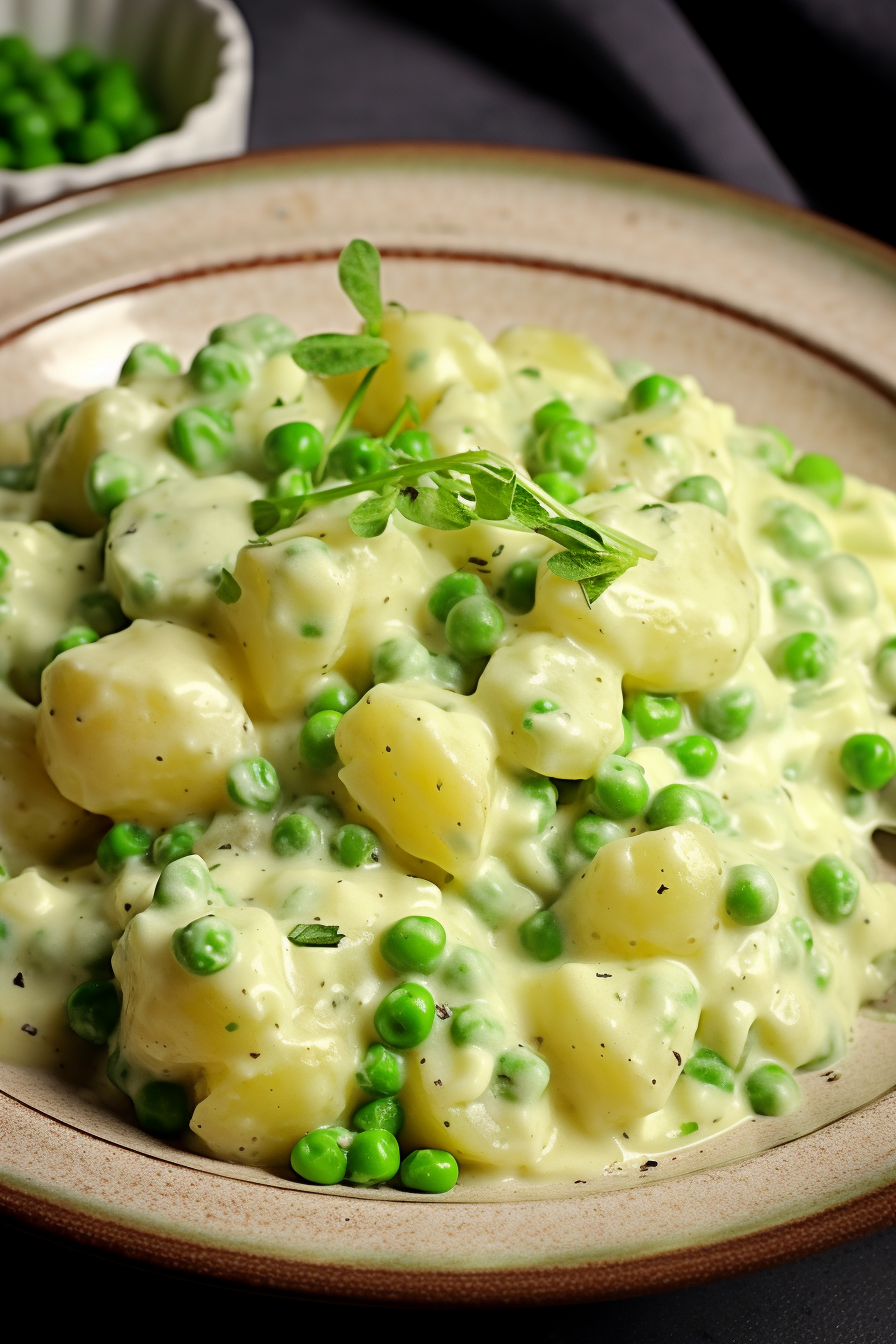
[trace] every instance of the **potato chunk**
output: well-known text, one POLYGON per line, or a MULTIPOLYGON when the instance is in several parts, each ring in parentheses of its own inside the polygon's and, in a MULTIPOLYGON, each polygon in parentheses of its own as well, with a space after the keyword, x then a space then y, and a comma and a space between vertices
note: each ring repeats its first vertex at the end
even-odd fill
POLYGON ((345 630, 352 604, 353 584, 350 571, 321 539, 304 536, 292 536, 269 547, 245 547, 240 553, 233 573, 242 590, 240 598, 226 608, 226 615, 246 659, 255 693, 266 711, 278 716, 301 709, 310 680, 328 670, 345 648, 345 630))
POLYGON ((688 823, 617 840, 602 848, 579 880, 555 907, 564 919, 580 956, 602 957, 608 952, 630 957, 644 957, 664 953, 688 957, 700 951, 717 928, 723 907, 723 871, 715 839, 710 829, 695 823, 688 823))
POLYGON ((256 752, 253 728, 243 709, 234 672, 226 655, 210 638, 164 623, 137 621, 128 629, 96 643, 75 648, 57 657, 45 671, 37 734, 38 746, 50 777, 65 797, 92 812, 165 827, 187 815, 228 807, 224 776, 233 761, 256 752))
POLYGON ((673 962, 657 959, 631 967, 615 962, 596 964, 568 963, 531 982, 531 1007, 543 1044, 541 1048, 550 1065, 553 1085, 576 1111, 585 1129, 596 1131, 658 1110, 666 1103, 691 1049, 700 1015, 696 985, 686 970, 673 962))
POLYGON ((497 650, 484 670, 474 698, 495 726, 502 757, 509 763, 550 777, 581 780, 592 774, 602 759, 620 744, 622 703, 620 671, 570 642, 538 634, 528 634, 497 650))
POLYGON ((391 357, 379 370, 365 399, 358 421, 378 433, 384 432, 408 396, 413 396, 425 420, 446 388, 462 381, 478 391, 490 391, 504 382, 505 372, 501 361, 490 344, 472 323, 445 314, 426 312, 401 312, 390 309, 383 320, 382 335, 391 345, 391 357))
POLYGON ((354 799, 410 854, 432 862, 452 873, 478 859, 485 834, 496 750, 492 733, 462 696, 433 687, 387 683, 374 687, 342 720, 336 733, 336 746, 344 765, 339 776, 354 799))
POLYGON ((638 511, 604 508, 594 517, 655 547, 658 555, 652 561, 642 560, 616 580, 589 609, 576 586, 544 569, 539 576, 535 607, 529 620, 532 627, 563 634, 619 663, 631 684, 658 692, 701 690, 721 684, 736 673, 758 630, 758 585, 730 522, 715 511, 695 502, 638 511))

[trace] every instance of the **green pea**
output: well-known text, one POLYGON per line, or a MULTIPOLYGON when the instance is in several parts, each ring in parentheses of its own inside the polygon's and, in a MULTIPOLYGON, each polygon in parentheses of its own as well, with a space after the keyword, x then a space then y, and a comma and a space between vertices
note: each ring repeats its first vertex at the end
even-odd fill
POLYGON ((172 936, 172 950, 177 961, 187 971, 196 975, 206 976, 220 972, 231 964, 236 953, 236 934, 232 926, 218 916, 210 914, 198 918, 184 927, 177 929, 172 936))
POLYGON ((676 757, 685 773, 691 777, 702 778, 711 773, 717 761, 718 750, 715 744, 710 738, 697 734, 692 734, 679 739, 668 746, 668 750, 676 757))
POLYGON ((121 129, 120 133, 123 150, 128 150, 160 133, 163 128, 162 121, 158 114, 145 106, 137 114, 130 124, 121 129))
POLYGON ((543 433, 558 421, 573 418, 572 408, 562 399, 555 399, 546 403, 537 410, 532 417, 535 431, 539 434, 543 433))
POLYGON ((61 71, 71 80, 77 84, 84 83, 95 74, 99 67, 100 59, 94 51, 85 45, 78 45, 69 49, 57 59, 57 64, 61 71))
POLYGON ((534 823, 536 834, 540 833, 555 814, 557 809, 558 795, 557 787, 548 779, 542 776, 536 776, 520 781, 523 794, 532 806, 534 814, 534 823))
POLYGON ((464 946, 457 946, 449 953, 441 967, 441 977, 449 988, 465 995, 475 995, 482 991, 490 982, 490 969, 488 961, 481 953, 464 946))
POLYGON ((93 117, 67 134, 64 139, 67 157, 76 163, 90 163, 119 152, 121 148, 121 138, 116 128, 106 121, 93 117))
POLYGON ((211 407, 193 407, 178 413, 171 422, 168 432, 168 444, 172 452, 194 470, 205 473, 211 473, 225 466, 234 449, 234 434, 232 418, 226 411, 211 407))
POLYGON ((742 926, 754 926, 768 921, 777 910, 779 897, 777 885, 771 874, 761 866, 749 863, 736 866, 730 870, 726 891, 726 912, 732 921, 742 926))
POLYGON ((333 682, 321 690, 318 694, 305 708, 305 713, 309 718, 320 712, 337 712, 341 715, 345 713, 357 703, 359 699, 357 692, 348 684, 340 680, 333 682))
POLYGON ((299 740, 299 755, 303 764, 314 770, 325 770, 336 764, 339 759, 335 741, 335 735, 343 716, 340 712, 333 710, 321 710, 311 715, 303 726, 299 740))
POLYGON ((16 152, 12 144, 4 137, 0 136, 0 169, 8 169, 14 167, 16 160, 16 152))
POLYGON ((282 472, 268 484, 266 493, 267 497, 273 499, 290 499, 307 495, 313 490, 313 478, 306 472, 293 468, 282 472))
POLYGON ((222 324, 214 328, 209 337, 210 344, 225 343, 250 352, 259 352, 267 357, 291 351, 297 340, 295 332, 276 317, 267 313, 256 313, 233 322, 222 324))
POLYGON ((638 815, 644 810, 649 798, 649 787, 642 767, 618 755, 609 755, 602 763, 594 779, 593 789, 595 805, 600 815, 617 821, 638 815))
POLYGON ((588 812, 573 823, 571 835, 573 844, 589 860, 594 858, 601 848, 615 840, 623 837, 625 833, 615 822, 588 812))
POLYGON ((389 454, 381 440, 365 434, 354 434, 343 439, 332 451, 328 460, 327 474, 331 476, 341 476, 354 480, 386 470, 390 464, 389 454))
POLYGON ((624 757, 628 756, 634 745, 632 724, 626 714, 621 714, 621 724, 623 735, 622 743, 616 749, 614 754, 620 756, 624 757))
POLYGON ((191 854, 172 861, 165 866, 154 888, 153 904, 165 908, 188 909, 201 903, 208 904, 213 890, 209 871, 201 856, 191 854))
POLYGON ((698 715, 701 726, 715 737, 727 742, 741 737, 748 729, 756 711, 757 704, 755 692, 749 687, 729 687, 704 697, 699 706, 698 715))
POLYGON ((783 501, 771 501, 771 516, 761 529, 769 538, 778 551, 788 559, 812 561, 818 559, 830 550, 831 540, 827 529, 814 513, 795 504, 790 504, 783 501))
POLYGON ((398 1172, 401 1160, 398 1144, 393 1134, 383 1129, 370 1129, 358 1134, 348 1151, 346 1178, 349 1182, 366 1187, 381 1184, 392 1179, 398 1172))
POLYGON ((405 1074, 405 1059, 386 1046, 377 1043, 368 1046, 360 1067, 355 1076, 358 1084, 364 1091, 379 1096, 391 1096, 399 1092, 404 1084, 405 1074))
POLYGON ((555 420, 540 436, 530 457, 531 464, 535 469, 535 473, 548 472, 562 472, 571 475, 582 475, 596 449, 596 440, 592 428, 582 421, 569 417, 555 420))
POLYGON ((16 71, 27 70, 37 59, 33 48, 26 38, 16 33, 8 33, 0 36, 0 58, 16 71))
POLYGON ((169 864, 192 854, 195 841, 201 837, 207 828, 206 823, 194 820, 181 823, 160 835, 153 844, 152 853, 153 862, 160 868, 165 868, 169 864))
POLYGON ((562 929, 558 918, 552 909, 538 911, 529 917, 519 926, 518 933, 520 943, 525 952, 536 961, 550 962, 562 954, 564 943, 562 929))
POLYGON ((703 822, 703 808, 696 790, 685 784, 671 784, 662 788, 654 795, 644 817, 651 829, 661 829, 690 821, 703 822))
POLYGON ((407 1189, 432 1194, 445 1194, 455 1187, 458 1179, 458 1165, 456 1159, 448 1151, 433 1149, 417 1149, 408 1154, 401 1164, 400 1175, 402 1183, 407 1189))
POLYGON ((805 920, 801 917, 797 916, 790 923, 790 927, 802 943, 807 951, 811 952, 814 945, 814 940, 811 928, 805 920))
POLYGON ((226 342, 215 342, 202 348, 196 353, 190 368, 189 375, 195 387, 203 394, 234 391, 251 383, 252 375, 244 354, 239 348, 226 342))
POLYGON ((713 1086, 724 1092, 730 1093, 734 1091, 735 1071, 719 1054, 705 1047, 699 1047, 685 1064, 682 1070, 683 1074, 704 1085, 713 1086))
POLYGON ((859 878, 852 868, 841 858, 834 854, 827 854, 818 859, 809 872, 807 878, 808 893, 812 906, 819 915, 830 923, 838 923, 848 918, 855 910, 860 894, 859 878))
POLYGON ((429 1034, 434 1021, 435 1005, 431 994, 426 987, 412 982, 406 982, 388 993, 377 1008, 374 1017, 374 1027, 384 1043, 395 1048, 406 1049, 420 1044, 429 1034))
POLYGON ((703 823, 714 830, 720 830, 728 826, 729 818, 719 800, 715 795, 704 789, 694 788, 694 792, 700 801, 703 823))
POLYGON ((399 1134, 404 1124, 404 1111, 399 1101, 391 1096, 374 1099, 366 1103, 356 1110, 351 1121, 352 1128, 358 1131, 377 1130, 384 1130, 396 1136, 399 1134))
POLYGON ((118 1023, 120 1015, 120 1001, 114 982, 93 980, 81 983, 69 996, 66 1005, 70 1028, 82 1039, 97 1046, 106 1044, 118 1023))
POLYGON ((537 474, 534 478, 535 483, 552 498, 563 505, 571 505, 581 498, 584 492, 568 472, 545 472, 537 474))
POLYGON ((77 608, 79 614, 87 625, 95 631, 100 637, 117 632, 127 627, 129 623, 117 601, 111 593, 98 589, 84 594, 78 599, 77 608))
POLYGON ((438 622, 444 623, 452 609, 462 600, 469 597, 488 597, 487 590, 479 575, 459 570, 442 578, 435 586, 428 601, 428 609, 438 622))
POLYGON ((790 439, 780 430, 771 426, 761 426, 753 450, 755 457, 768 471, 781 477, 786 475, 794 455, 794 448, 790 439))
POLYGON ((272 848, 279 857, 290 857, 308 852, 319 847, 322 840, 321 831, 312 819, 298 812, 281 817, 274 826, 272 834, 272 848))
POLYGON ((52 140, 30 140, 23 143, 19 150, 19 161, 18 166, 23 170, 29 171, 58 164, 63 161, 63 155, 52 140))
POLYGON ((679 481, 673 488, 669 496, 670 502, 697 502, 718 512, 724 516, 728 511, 727 500, 722 486, 715 477, 705 474, 698 474, 679 481))
POLYGON ((75 626, 66 631, 54 644, 52 648, 52 657, 55 658, 66 651, 92 643, 97 641, 98 637, 96 632, 92 628, 81 626, 75 626))
POLYGON ((896 699, 896 637, 885 640, 879 649, 875 663, 875 674, 883 690, 890 700, 896 699))
POLYGON ((877 606, 878 595, 875 583, 867 568, 859 558, 847 553, 839 553, 827 557, 818 565, 817 572, 826 601, 837 614, 854 617, 869 614, 877 606))
POLYGON ((466 884, 464 895, 467 902, 484 924, 491 928, 496 928, 502 923, 509 913, 513 900, 512 892, 502 880, 489 873, 481 873, 466 884))
POLYGON ((829 984, 832 974, 832 966, 828 958, 819 952, 812 951, 808 959, 810 973, 817 987, 824 990, 829 984))
POLYGON ((146 856, 152 843, 152 836, 147 830, 132 823, 117 823, 102 837, 97 852, 97 862, 104 871, 110 874, 118 872, 130 858, 146 856))
POLYGON ((512 611, 523 614, 529 612, 534 605, 538 563, 537 559, 524 559, 517 562, 508 569, 504 580, 502 597, 504 602, 512 611))
POLYGON ((143 489, 143 474, 138 465, 131 460, 109 452, 102 452, 94 458, 85 475, 84 488, 87 501, 92 510, 101 517, 108 518, 115 508, 123 502, 143 489))
POLYGON ((761 1115, 774 1116, 783 1116, 795 1110, 800 1104, 802 1099, 799 1087, 792 1075, 780 1065, 773 1063, 768 1063, 760 1066, 751 1072, 746 1081, 746 1091, 749 1102, 754 1112, 761 1115))
POLYGON ((152 342, 139 342, 133 347, 123 363, 119 376, 119 382, 134 378, 153 377, 166 377, 180 373, 180 361, 174 352, 162 345, 152 342))
POLYGON ((523 1045, 504 1051, 497 1060, 493 1091, 498 1098, 525 1105, 537 1101, 545 1091, 550 1080, 550 1070, 546 1062, 523 1045))
POLYGON ((51 140, 55 129, 52 118, 45 109, 36 106, 17 113, 8 119, 12 138, 21 148, 32 142, 43 144, 51 140))
POLYGON ((380 940, 380 952, 386 962, 397 972, 414 972, 426 974, 435 969, 443 954, 446 942, 445 928, 437 921, 429 916, 411 916, 400 919, 386 930, 380 940))
POLYGON ((339 828, 332 837, 330 844, 330 853, 336 861, 348 867, 355 868, 379 861, 378 838, 373 831, 361 825, 350 823, 339 828))
POLYGON ((849 782, 857 789, 864 792, 876 791, 884 787, 896 773, 896 752, 887 738, 875 733, 859 733, 848 738, 841 749, 840 766, 849 782))
POLYGON ((496 649, 504 633, 504 618, 496 604, 485 596, 471 596, 462 599, 451 608, 445 623, 445 633, 449 644, 460 657, 470 659, 488 656, 496 649))
POLYGON ((398 434, 392 442, 391 446, 394 452, 414 461, 431 460, 434 456, 434 450, 431 435, 425 430, 418 428, 413 428, 398 434))
POLYGON ((191 1112, 185 1089, 178 1083, 162 1081, 153 1081, 144 1085, 133 1098, 138 1124, 144 1131, 159 1137, 172 1137, 181 1133, 188 1125, 191 1112))
POLYGON ((428 651, 419 641, 409 636, 397 636, 383 642, 374 652, 372 660, 372 667, 374 683, 397 681, 405 681, 428 677, 430 673, 430 656, 428 651))
POLYGON ((675 379, 659 374, 650 374, 633 385, 629 390, 626 407, 629 412, 638 413, 654 409, 673 409, 682 402, 685 396, 684 388, 675 379))
POLYGON ((337 1185, 345 1177, 347 1165, 347 1153, 340 1144, 337 1135, 330 1129, 319 1129, 311 1132, 295 1144, 290 1156, 290 1164, 295 1173, 303 1179, 317 1185, 337 1185))
POLYGON ((844 478, 842 470, 835 460, 823 454, 807 454, 800 457, 794 465, 790 478, 793 482, 809 489, 833 507, 838 506, 842 499, 844 490, 844 478))
POLYGON ((94 85, 91 94, 91 103, 94 114, 117 128, 124 128, 132 122, 141 109, 142 100, 132 75, 119 65, 103 71, 94 85))
POLYGON ((807 631, 790 636, 779 645, 774 660, 778 668, 791 680, 799 682, 812 680, 822 683, 829 675, 836 649, 830 639, 807 631))
POLYGON ((488 1006, 482 1003, 471 1003, 453 1010, 451 1021, 451 1037, 454 1044, 459 1047, 471 1045, 490 1051, 498 1050, 503 1040, 505 1033, 501 1022, 488 1006))
POLYGON ((4 550, 0 549, 0 582, 1 584, 10 572, 12 567, 12 563, 8 553, 4 550))
POLYGON ((228 770, 226 782, 227 792, 232 801, 239 807, 264 812, 270 811, 280 798, 280 786, 275 767, 263 757, 251 757, 237 763, 228 770))
POLYGON ((37 101, 25 88, 17 87, 9 90, 0 97, 0 119, 8 123, 16 116, 37 107, 37 101))
POLYGON ((313 472, 322 459, 325 449, 325 443, 321 430, 309 423, 300 421, 278 425, 265 436, 262 451, 262 455, 266 468, 276 475, 291 468, 298 468, 305 472, 313 472))
POLYGON ((678 728, 681 718, 681 704, 672 696, 659 696, 640 692, 633 701, 630 711, 630 717, 633 725, 646 741, 674 731, 678 728))

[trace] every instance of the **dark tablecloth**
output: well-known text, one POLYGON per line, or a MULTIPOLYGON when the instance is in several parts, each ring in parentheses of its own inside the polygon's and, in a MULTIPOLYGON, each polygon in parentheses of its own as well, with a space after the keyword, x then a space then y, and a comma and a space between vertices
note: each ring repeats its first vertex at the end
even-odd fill
MULTIPOLYGON (((403 0, 240 0, 257 48, 252 147, 379 139, 436 139, 531 145, 613 155, 690 171, 814 208, 896 244, 891 144, 896 73, 896 0, 560 0, 455 0, 438 8, 403 0)), ((179 1279, 115 1262, 0 1224, 8 1314, 18 1300, 32 1330, 71 1330, 82 1313, 98 1328, 126 1335, 143 1328, 175 1337, 213 1331, 226 1339, 241 1334, 326 1332, 327 1339, 422 1331, 428 1339, 456 1332, 478 1342, 497 1331, 513 1339, 531 1328, 543 1341, 605 1340, 620 1344, 892 1344, 896 1339, 896 1231, 885 1232, 794 1264, 731 1281, 645 1299, 528 1311, 455 1315, 307 1305, 179 1279)))

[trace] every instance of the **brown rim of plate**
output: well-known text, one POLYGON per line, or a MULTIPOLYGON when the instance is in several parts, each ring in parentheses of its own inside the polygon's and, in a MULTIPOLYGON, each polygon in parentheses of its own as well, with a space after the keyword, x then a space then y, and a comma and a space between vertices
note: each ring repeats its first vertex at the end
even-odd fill
MULTIPOLYGON (((343 1265, 302 1263, 286 1258, 200 1244, 186 1236, 168 1235, 83 1212, 60 1200, 0 1184, 0 1211, 42 1234, 74 1242, 103 1254, 172 1271, 278 1293, 345 1302, 462 1307, 546 1305, 623 1297, 693 1286, 781 1264, 884 1229, 896 1223, 895 1182, 818 1212, 723 1240, 624 1259, 613 1258, 546 1267, 495 1268, 480 1271, 392 1270, 343 1265)), ((427 167, 469 164, 514 173, 551 170, 559 176, 648 187, 664 194, 749 218, 840 251, 896 283, 896 250, 848 227, 746 191, 664 169, 578 153, 462 143, 414 141, 341 144, 256 152, 232 159, 172 169, 82 191, 11 213, 0 220, 0 244, 33 226, 52 224, 84 208, 141 195, 145 188, 223 177, 243 169, 364 162, 386 166, 425 160, 427 167)), ((896 404, 896 387, 885 379, 779 323, 684 288, 560 260, 460 249, 383 247, 384 257, 482 262, 579 275, 673 297, 769 332, 830 363, 896 404)), ((58 315, 112 296, 228 271, 334 259, 339 250, 324 249, 231 262, 169 273, 100 293, 47 313, 0 338, 1 345, 58 315)))

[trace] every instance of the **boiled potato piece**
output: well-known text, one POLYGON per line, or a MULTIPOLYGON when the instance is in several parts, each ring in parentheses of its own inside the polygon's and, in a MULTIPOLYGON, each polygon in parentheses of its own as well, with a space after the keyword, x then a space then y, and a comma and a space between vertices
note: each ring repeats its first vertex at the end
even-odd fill
POLYGON ((579 382, 596 385, 592 390, 598 390, 614 401, 622 401, 624 390, 606 356, 594 343, 582 336, 549 327, 522 324, 507 328, 495 340, 494 347, 511 370, 534 367, 544 371, 553 381, 558 374, 563 384, 579 382))
POLYGON ((45 672, 37 732, 38 746, 50 777, 65 797, 87 810, 121 820, 137 820, 148 825, 167 826, 185 816, 229 807, 224 783, 228 768, 238 759, 256 754, 254 731, 242 705, 233 668, 225 652, 215 642, 192 631, 162 623, 138 621, 126 630, 95 643, 72 649, 56 658, 45 672))
POLYGON ((0 547, 10 562, 0 582, 0 671, 7 676, 18 693, 34 703, 38 700, 41 671, 49 659, 53 644, 72 624, 81 623, 74 614, 78 598, 101 579, 100 546, 96 538, 85 540, 68 536, 45 522, 30 523, 2 521, 0 525, 0 547))
POLYGON ((41 515, 82 535, 91 535, 103 526, 103 520, 94 513, 87 500, 84 488, 85 475, 94 458, 101 452, 109 452, 132 459, 142 469, 146 487, 162 479, 189 477, 189 470, 165 447, 163 433, 167 417, 163 410, 127 387, 122 386, 104 390, 86 398, 72 413, 62 432, 52 444, 41 466, 38 488, 41 515))
POLYGON ((704 948, 719 924, 723 908, 723 869, 713 832, 701 824, 687 823, 616 840, 602 848, 585 871, 555 908, 567 925, 579 956, 603 957, 608 952, 629 957, 647 957, 662 953, 690 957, 704 948))
POLYGON ((215 592, 223 566, 233 572, 238 552, 253 535, 250 504, 259 494, 258 483, 247 476, 236 473, 224 476, 164 482, 128 500, 116 509, 109 525, 106 552, 106 581, 127 615, 205 625, 214 621, 209 612, 221 612, 215 592))
POLYGON ((323 540, 295 534, 268 547, 245 547, 240 553, 233 573, 242 591, 238 600, 226 607, 226 617, 248 665, 253 691, 265 710, 280 716, 300 709, 306 700, 309 683, 331 667, 345 648, 347 623, 352 604, 353 586, 351 572, 323 540))
POLYGON ((453 383, 464 382, 481 392, 495 389, 504 381, 505 373, 501 360, 487 340, 471 323, 445 314, 426 312, 405 312, 389 310, 384 317, 382 335, 391 345, 391 357, 378 370, 359 414, 358 422, 377 433, 383 433, 399 411, 407 396, 413 397, 425 419, 444 391, 453 383))
POLYGON ((633 966, 616 963, 567 963, 532 982, 531 1007, 556 1086, 576 1112, 585 1129, 597 1131, 629 1118, 653 1113, 665 1104, 691 1050, 700 1014, 696 983, 684 968, 673 962, 658 959, 633 966))
POLYGON ((503 759, 512 764, 554 778, 583 779, 592 774, 602 759, 621 743, 622 682, 618 669, 568 641, 538 634, 526 634, 495 652, 483 672, 474 699, 495 728, 503 759), (544 712, 544 705, 557 706, 544 712))
POLYGON ((336 747, 344 764, 339 776, 349 793, 403 849, 452 873, 474 862, 480 855, 486 830, 496 746, 490 730, 462 695, 419 684, 384 683, 371 689, 343 718, 336 733, 336 747))
POLYGON ((346 1011, 325 1025, 319 1014, 319 1002, 330 1006, 332 990, 325 994, 320 982, 355 982, 368 955, 365 945, 335 951, 309 948, 294 950, 268 912, 244 908, 158 909, 155 904, 130 922, 113 960, 124 998, 118 1045, 135 1080, 160 1075, 181 1082, 199 1098, 190 1128, 215 1157, 254 1164, 287 1164, 290 1149, 307 1130, 331 1122, 345 1110, 360 1048, 357 998, 346 1002, 346 1011), (236 954, 228 967, 208 977, 191 974, 176 961, 171 948, 175 929, 208 912, 226 921, 235 932, 236 954))
POLYGON ((631 685, 662 693, 701 690, 726 682, 738 669, 758 630, 758 583, 731 525, 725 517, 701 504, 685 503, 634 511, 615 506, 600 509, 594 517, 654 547, 658 554, 651 562, 643 559, 617 579, 589 609, 576 585, 543 570, 539 576, 535 607, 529 619, 532 627, 566 635, 599 654, 619 662, 631 685))
POLYGON ((91 856, 99 837, 101 826, 96 819, 63 797, 47 774, 35 742, 37 711, 6 688, 0 688, 0 861, 7 872, 15 872, 30 864, 91 856))

